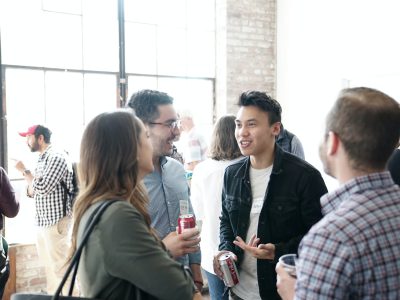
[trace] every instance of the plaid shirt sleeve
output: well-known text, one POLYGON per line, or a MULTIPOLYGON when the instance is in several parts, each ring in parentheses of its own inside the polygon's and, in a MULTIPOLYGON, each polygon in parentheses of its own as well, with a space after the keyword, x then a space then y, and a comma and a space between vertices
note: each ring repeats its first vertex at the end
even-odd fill
POLYGON ((339 236, 326 231, 322 231, 320 227, 318 232, 312 231, 302 240, 299 250, 299 256, 296 289, 296 299, 318 300, 329 299, 347 299, 347 296, 351 294, 350 290, 351 286, 351 276, 353 269, 350 249, 340 241, 339 236))
POLYGON ((34 192, 40 195, 46 195, 55 191, 57 186, 61 181, 67 172, 68 168, 66 161, 63 157, 57 155, 49 156, 49 160, 42 171, 40 176, 34 178, 32 186, 34 192))

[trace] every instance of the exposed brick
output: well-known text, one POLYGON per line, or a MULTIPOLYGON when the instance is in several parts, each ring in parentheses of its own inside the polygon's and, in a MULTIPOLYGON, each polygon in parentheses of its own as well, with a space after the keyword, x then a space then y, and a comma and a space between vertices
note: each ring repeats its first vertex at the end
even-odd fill
POLYGON ((217 103, 226 103, 226 107, 217 107, 217 115, 228 113, 235 113, 237 110, 236 102, 241 92, 248 90, 254 89, 266 91, 274 97, 276 92, 276 51, 275 47, 276 41, 276 0, 244 0, 240 1, 232 0, 228 0, 217 3, 216 21, 217 27, 216 37, 217 53, 217 72, 216 91, 217 103))
POLYGON ((39 292, 45 290, 46 286, 45 269, 39 260, 36 249, 35 245, 17 245, 16 248, 16 292, 39 292))

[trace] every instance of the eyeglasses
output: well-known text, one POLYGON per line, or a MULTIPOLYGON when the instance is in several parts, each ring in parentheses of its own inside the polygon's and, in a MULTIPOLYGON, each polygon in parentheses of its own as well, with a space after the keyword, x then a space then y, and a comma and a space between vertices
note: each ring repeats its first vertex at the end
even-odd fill
POLYGON ((171 130, 173 130, 179 127, 180 123, 180 120, 175 120, 177 121, 163 122, 165 123, 155 122, 149 122, 149 124, 156 125, 161 125, 167 127, 171 130))

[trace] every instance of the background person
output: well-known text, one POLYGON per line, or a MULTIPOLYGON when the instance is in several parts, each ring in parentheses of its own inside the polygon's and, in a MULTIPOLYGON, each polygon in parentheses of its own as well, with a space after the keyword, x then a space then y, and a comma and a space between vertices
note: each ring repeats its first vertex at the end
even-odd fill
POLYGON ((382 92, 368 88, 350 88, 342 91, 327 117, 325 135, 320 148, 320 156, 326 173, 336 178, 342 186, 321 198, 324 218, 310 230, 301 242, 297 267, 297 280, 288 276, 282 266, 278 265, 278 290, 283 299, 400 299, 400 266, 399 262, 400 250, 400 187, 394 183, 389 172, 385 170, 388 159, 398 142, 400 131, 400 104, 382 92))
POLYGON ((82 138, 79 169, 80 192, 74 208, 74 219, 72 253, 82 238, 83 232, 94 209, 104 201, 119 200, 108 207, 91 234, 83 252, 78 272, 82 292, 85 297, 108 299, 136 299, 138 290, 143 300, 150 296, 160 299, 171 300, 192 299, 195 289, 191 278, 180 265, 169 256, 162 243, 150 226, 150 219, 147 209, 148 199, 144 188, 140 183, 144 176, 153 170, 152 155, 152 148, 149 138, 149 133, 141 121, 133 115, 132 111, 119 110, 115 112, 100 114, 88 124, 82 138))
POLYGON ((276 138, 276 142, 283 150, 293 154, 300 158, 305 159, 304 150, 301 142, 297 136, 286 129, 284 128, 282 124, 281 123, 279 135, 276 138))
MULTIPOLYGON (((11 184, 7 174, 5 170, 0 166, 0 227, 0 231, 2 231, 4 227, 3 221, 3 216, 11 218, 15 217, 18 214, 20 206, 19 201, 16 199, 14 190, 11 184)), ((10 271, 8 259, 7 259, 4 266, 1 266, 0 273, 0 298, 1 300, 4 290, 5 286, 9 277, 9 273, 10 271)), ((8 245, 3 245, 3 249, 7 251, 5 259, 7 258, 8 254, 8 245)))
POLYGON ((34 198, 36 211, 35 218, 37 229, 36 245, 39 257, 45 267, 47 284, 47 293, 53 294, 56 290, 64 274, 64 266, 66 258, 66 251, 69 247, 69 238, 68 234, 71 222, 71 195, 74 191, 72 180, 73 174, 72 165, 66 152, 64 151, 58 151, 51 145, 51 131, 46 127, 42 125, 35 125, 28 128, 27 132, 19 133, 22 137, 26 137, 28 146, 32 152, 39 152, 39 156, 36 168, 34 173, 27 169, 22 161, 17 161, 15 167, 21 172, 28 184, 27 192, 27 196, 34 198), (70 192, 69 194, 63 186, 67 187, 70 192))
POLYGON ((400 149, 395 149, 391 156, 390 157, 388 163, 388 169, 391 174, 393 181, 398 185, 400 185, 400 149))
POLYGON ((207 277, 210 295, 212 300, 228 299, 228 292, 223 297, 225 286, 223 282, 213 271, 213 256, 218 251, 219 239, 219 218, 221 214, 221 202, 223 175, 226 167, 235 162, 242 157, 241 153, 235 138, 235 116, 229 115, 220 118, 215 125, 212 136, 209 151, 209 157, 204 161, 199 163, 193 173, 191 185, 191 200, 197 219, 202 220, 202 228, 200 245, 202 254, 202 267, 205 271, 207 277))
POLYGON ((205 139, 201 133, 197 130, 192 113, 186 110, 180 112, 180 128, 182 132, 180 143, 182 146, 182 150, 185 170, 192 172, 198 163, 199 163, 207 158, 207 145, 205 139))

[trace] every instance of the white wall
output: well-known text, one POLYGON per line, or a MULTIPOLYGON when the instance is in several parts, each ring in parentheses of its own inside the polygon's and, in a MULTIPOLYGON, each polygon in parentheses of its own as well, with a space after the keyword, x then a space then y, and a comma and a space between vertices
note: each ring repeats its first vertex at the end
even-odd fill
MULTIPOLYGON (((287 129, 293 131, 303 142, 307 160, 322 171, 318 155, 318 147, 324 128, 324 121, 327 113, 341 88, 362 85, 382 90, 399 101, 400 97, 400 19, 398 15, 400 11, 400 1, 392 0, 277 0, 277 99, 283 106, 283 121, 287 129)), ((335 180, 325 177, 329 190, 337 186, 335 180)))

